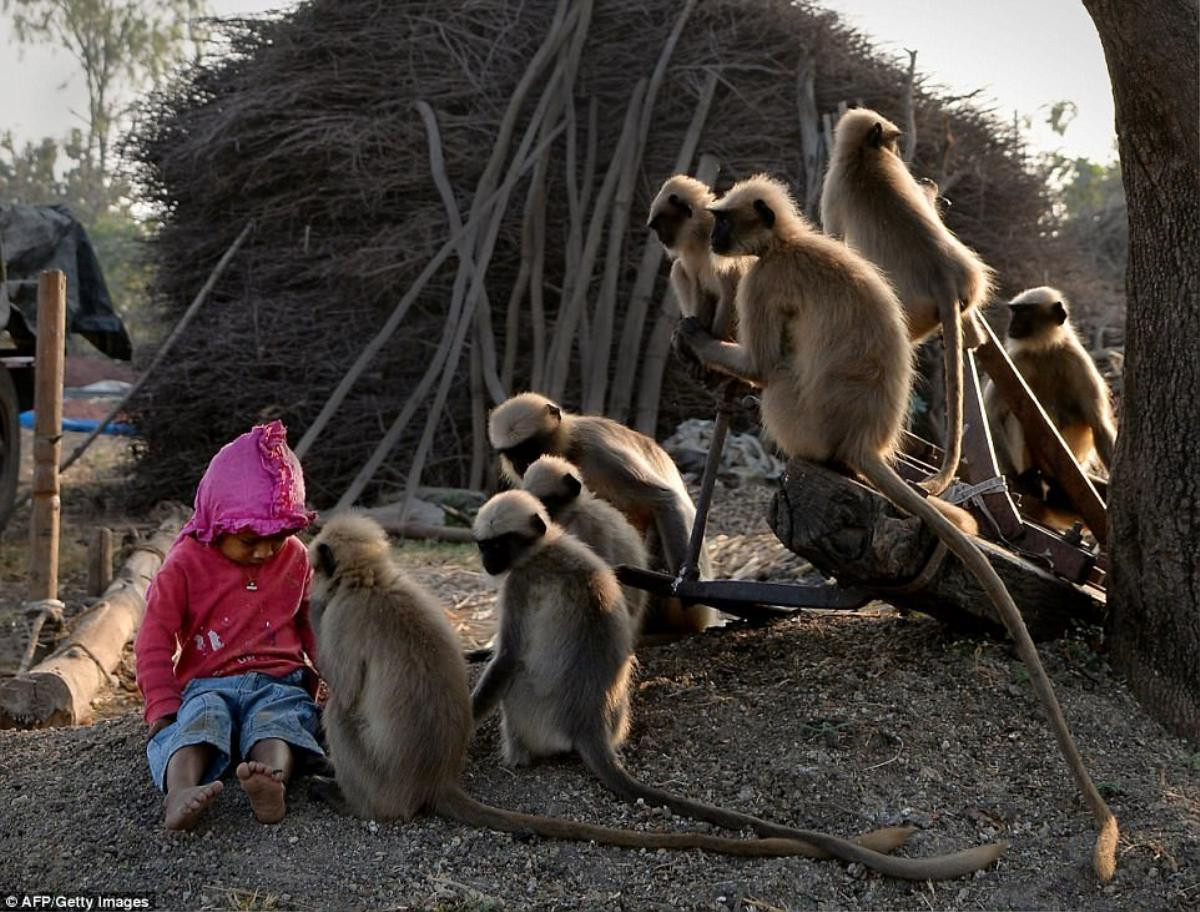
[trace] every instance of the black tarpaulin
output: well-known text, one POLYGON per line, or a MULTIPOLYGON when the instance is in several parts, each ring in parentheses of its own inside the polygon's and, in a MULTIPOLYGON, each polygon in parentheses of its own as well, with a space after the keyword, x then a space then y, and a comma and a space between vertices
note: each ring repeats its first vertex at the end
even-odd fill
POLYGON ((83 227, 65 206, 7 204, 0 202, 0 243, 7 266, 8 296, 14 306, 7 308, 0 294, 0 329, 7 327, 17 341, 32 339, 36 331, 37 277, 45 269, 59 269, 65 273, 67 286, 68 330, 81 335, 102 352, 112 358, 130 360, 132 353, 131 342, 122 321, 115 311, 94 249, 83 227))

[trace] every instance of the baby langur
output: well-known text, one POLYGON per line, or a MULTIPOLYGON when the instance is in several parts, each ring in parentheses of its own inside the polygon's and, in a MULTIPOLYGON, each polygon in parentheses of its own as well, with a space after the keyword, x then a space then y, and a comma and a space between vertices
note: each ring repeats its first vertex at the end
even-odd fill
POLYGON ((892 858, 874 849, 891 850, 908 838, 909 830, 890 828, 863 835, 857 843, 820 833, 781 826, 755 817, 689 800, 638 782, 622 766, 615 750, 627 735, 630 722, 629 688, 634 662, 632 625, 613 571, 590 549, 551 520, 542 504, 526 491, 511 491, 494 496, 478 513, 473 530, 485 570, 492 575, 505 574, 499 598, 499 629, 495 654, 477 683, 472 698, 473 714, 478 721, 499 703, 504 758, 510 764, 524 765, 539 757, 575 750, 603 784, 625 799, 666 806, 683 815, 736 829, 749 828, 765 836, 799 840, 809 845, 811 855, 858 862, 888 875, 909 879, 946 879, 985 867, 1003 851, 1004 845, 982 846, 951 855, 924 859, 892 858))
MULTIPOLYGON (((1081 343, 1069 317, 1069 304, 1061 292, 1047 286, 1024 291, 1010 301, 1011 319, 1006 346, 1011 359, 1081 465, 1086 467, 1097 457, 1106 469, 1111 467, 1116 422, 1107 385, 1081 343)), ((1022 428, 994 387, 990 390, 988 405, 989 421, 997 436, 997 452, 1003 471, 1021 474, 1034 467, 1050 478, 1054 478, 1048 466, 1038 463, 1025 442, 1022 428)))
POLYGON ((737 283, 747 264, 737 259, 713 257, 708 243, 713 219, 707 208, 716 200, 710 188, 701 181, 684 174, 676 174, 666 180, 651 206, 648 225, 672 259, 671 284, 683 315, 696 318, 708 330, 715 333, 718 320, 725 328, 722 337, 733 338, 733 312, 737 283))
POLYGON ((718 254, 758 256, 738 287, 739 344, 724 343, 685 323, 685 330, 699 357, 710 365, 762 387, 762 417, 766 429, 789 456, 817 462, 835 462, 856 469, 893 503, 924 521, 980 582, 1014 639, 1063 755, 1100 828, 1092 862, 1101 880, 1108 881, 1115 872, 1117 822, 1090 779, 1027 629, 1006 588, 982 553, 937 507, 908 487, 890 466, 906 415, 912 374, 911 355, 902 306, 889 284, 871 264, 851 248, 813 231, 797 210, 784 185, 764 175, 737 183, 713 208, 715 219, 711 248, 718 254))
MULTIPOLYGON (((540 500, 552 520, 588 546, 611 567, 623 565, 644 569, 648 566, 647 552, 641 537, 620 511, 608 503, 594 496, 583 484, 579 470, 566 460, 553 456, 542 456, 530 465, 524 475, 522 488, 540 500)), ((647 599, 646 591, 630 586, 622 586, 622 591, 635 633, 640 630, 647 599)))
POLYGON ((917 343, 942 327, 945 356, 947 425, 944 459, 939 471, 922 485, 933 494, 941 493, 952 482, 960 459, 963 417, 963 319, 986 303, 990 289, 992 271, 942 223, 936 202, 937 184, 924 188, 914 179, 900 155, 897 143, 901 130, 874 111, 864 108, 848 110, 836 125, 834 147, 822 190, 821 215, 824 231, 831 236, 842 237, 848 245, 884 271, 896 289, 906 315, 909 337, 917 343))
MULTIPOLYGON (((517 486, 531 463, 544 454, 562 457, 577 466, 588 489, 621 511, 639 532, 649 533, 649 551, 652 566, 660 566, 676 574, 685 563, 696 510, 680 473, 668 454, 651 438, 606 417, 570 414, 542 395, 529 392, 512 397, 494 409, 489 418, 489 440, 500 453, 502 472, 517 486)), ((719 614, 709 606, 691 605, 675 620, 677 630, 698 632, 719 622, 719 614)), ((710 579, 713 573, 705 548, 701 547, 699 578, 710 579)), ((666 625, 673 619, 655 617, 652 606, 647 627, 666 625)))
POLYGON ((643 833, 509 811, 482 804, 467 795, 459 784, 472 727, 466 668, 460 647, 440 604, 392 563, 385 534, 375 521, 351 514, 331 519, 309 548, 314 574, 311 596, 322 671, 331 691, 323 716, 336 779, 317 779, 314 790, 337 806, 365 819, 407 821, 423 810, 466 824, 503 831, 640 848, 697 848, 734 855, 775 856, 812 853, 810 844, 789 839, 736 840, 691 833, 643 833))

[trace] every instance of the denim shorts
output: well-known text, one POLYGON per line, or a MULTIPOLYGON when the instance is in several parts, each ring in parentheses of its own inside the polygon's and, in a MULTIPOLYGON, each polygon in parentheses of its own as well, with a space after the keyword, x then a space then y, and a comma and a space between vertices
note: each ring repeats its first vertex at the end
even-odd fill
POLYGON ((317 739, 320 723, 318 707, 301 684, 305 671, 297 670, 283 677, 276 677, 257 672, 221 677, 193 679, 185 686, 175 720, 156 734, 147 744, 147 757, 155 784, 165 792, 165 774, 170 757, 181 748, 197 744, 207 744, 215 748, 215 755, 201 781, 206 784, 220 778, 236 757, 246 758, 257 741, 271 738, 283 740, 295 748, 324 755, 317 739))

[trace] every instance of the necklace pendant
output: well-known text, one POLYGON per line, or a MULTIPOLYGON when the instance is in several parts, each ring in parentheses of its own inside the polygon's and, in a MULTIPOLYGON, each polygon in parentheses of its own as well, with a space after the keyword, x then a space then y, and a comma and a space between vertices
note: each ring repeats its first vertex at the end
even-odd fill
POLYGON ((252 592, 256 592, 258 589, 256 582, 252 579, 246 581, 245 588, 248 591, 252 592))

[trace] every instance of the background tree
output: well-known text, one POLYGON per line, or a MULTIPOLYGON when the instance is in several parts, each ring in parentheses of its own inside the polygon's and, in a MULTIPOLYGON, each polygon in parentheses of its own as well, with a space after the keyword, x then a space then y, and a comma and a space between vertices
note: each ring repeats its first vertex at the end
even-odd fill
POLYGON ((0 8, 10 15, 17 40, 31 44, 48 44, 63 48, 76 60, 83 74, 88 96, 86 155, 83 161, 97 172, 93 188, 102 188, 109 174, 112 140, 115 128, 127 108, 130 94, 157 82, 186 54, 189 40, 193 37, 190 24, 204 10, 203 0, 15 0, 0 0, 0 8))
POLYGON ((1196 70, 1200 17, 1197 0, 1083 0, 1099 32, 1113 86, 1122 175, 1128 208, 1129 244, 1124 401, 1109 503, 1112 551, 1108 622, 1112 659, 1146 709, 1178 733, 1200 739, 1200 512, 1200 452, 1196 432, 1196 410, 1200 400, 1200 247, 1200 192, 1197 138, 1200 134, 1200 98, 1196 70))

